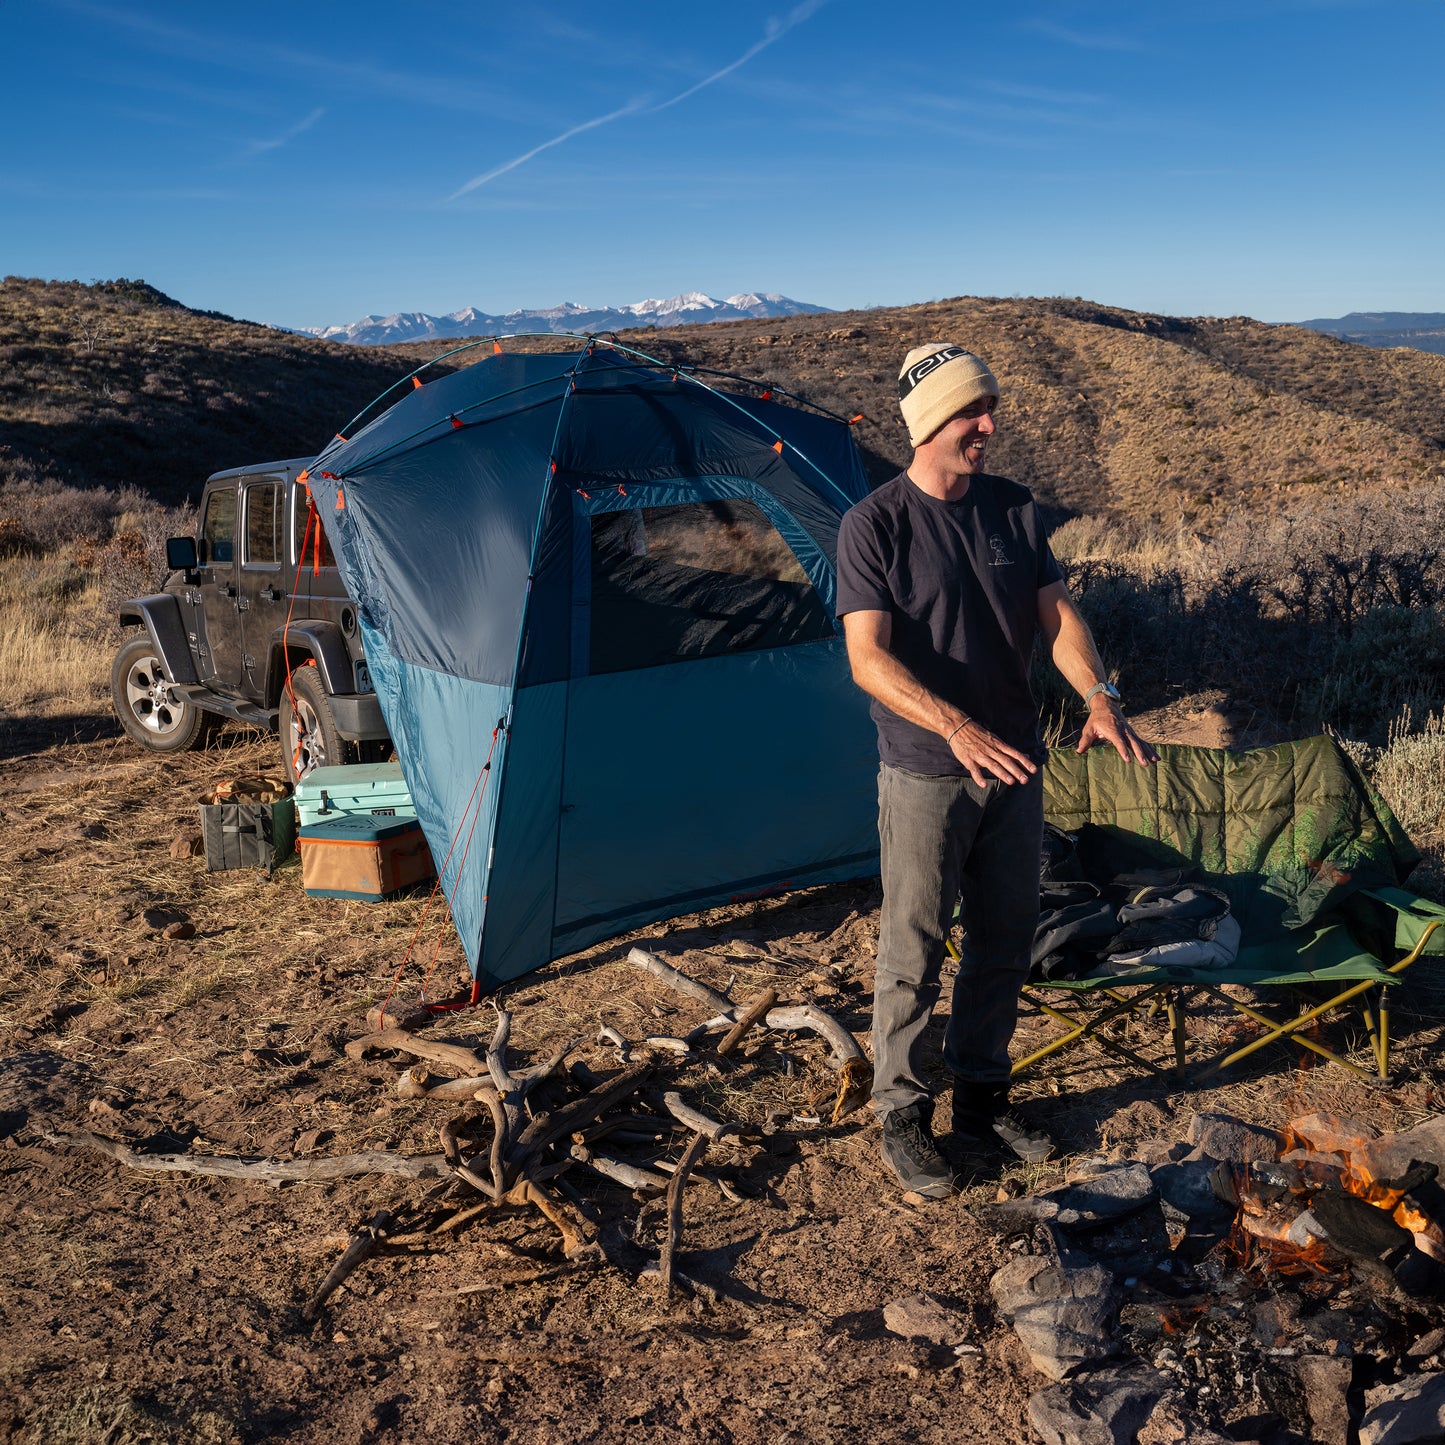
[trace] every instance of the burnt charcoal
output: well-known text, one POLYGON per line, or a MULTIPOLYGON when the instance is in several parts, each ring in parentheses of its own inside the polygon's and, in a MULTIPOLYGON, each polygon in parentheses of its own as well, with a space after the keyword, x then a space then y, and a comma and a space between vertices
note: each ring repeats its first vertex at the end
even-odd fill
POLYGON ((1254 1126, 1227 1114, 1198 1113, 1191 1120, 1188 1133, 1189 1142, 1217 1160, 1246 1166, 1256 1160, 1274 1161, 1279 1153, 1280 1139, 1275 1131, 1254 1126))
POLYGON ((1311 1428, 1311 1439, 1321 1445, 1349 1445, 1353 1423, 1348 1397, 1353 1377, 1353 1362, 1346 1358, 1326 1356, 1304 1356, 1296 1364, 1311 1428))
POLYGON ((1410 1298, 1420 1300, 1440 1298, 1445 1292, 1445 1268, 1412 1244, 1409 1249, 1393 1265, 1394 1280, 1401 1291, 1410 1298))
POLYGON ((1406 1351, 1408 1357, 1414 1359, 1424 1359, 1439 1352, 1445 1345, 1445 1328, 1436 1328, 1416 1340, 1406 1351))
POLYGON ((1360 1324, 1349 1311, 1338 1309, 1324 1309, 1311 1316, 1304 1322, 1303 1329, 1318 1353, 1345 1357, 1354 1356, 1354 1343, 1359 1333, 1360 1324))
POLYGON ((1228 1162, 1220 1162, 1212 1168, 1209 1177, 1211 1187, 1217 1199, 1223 1204, 1233 1208, 1239 1206, 1240 1198, 1235 1166, 1228 1162))
POLYGON ((1028 1420, 1045 1445, 1132 1445, 1142 1427, 1173 1383, 1167 1375, 1141 1366, 1103 1370, 1039 1390, 1028 1402, 1028 1420))
POLYGON ((1159 1202, 1161 1216, 1163 1220, 1170 1249, 1175 1252, 1182 1247, 1188 1238, 1191 1216, 1181 1209, 1177 1208, 1166 1199, 1161 1198, 1159 1202))
POLYGON ((1278 1294, 1259 1301, 1253 1311, 1253 1331, 1255 1340, 1265 1348, 1286 1348, 1296 1337, 1300 1328, 1301 1303, 1293 1294, 1278 1294))
POLYGON ((1405 1174, 1396 1178, 1382 1178, 1375 1181, 1386 1189, 1397 1190, 1403 1194, 1410 1194, 1435 1181, 1440 1173, 1439 1165, 1428 1161, 1424 1162, 1411 1160, 1411 1165, 1405 1174))
POLYGON ((1249 1165, 1248 1173, 1251 1192, 1265 1204, 1273 1203, 1287 1195, 1304 1192, 1308 1187, 1299 1169, 1282 1160, 1264 1161, 1257 1160, 1249 1165))
POLYGON ((1382 1209, 1355 1195, 1333 1190, 1321 1190, 1316 1193, 1312 1202, 1312 1212, 1326 1233, 1331 1244, 1349 1255, 1385 1260, 1399 1252, 1413 1248, 1413 1236, 1382 1209))
POLYGON ((1361 1445, 1438 1445, 1445 1436, 1445 1373, 1409 1377, 1394 1384, 1366 1391, 1366 1410, 1358 1432, 1361 1445))

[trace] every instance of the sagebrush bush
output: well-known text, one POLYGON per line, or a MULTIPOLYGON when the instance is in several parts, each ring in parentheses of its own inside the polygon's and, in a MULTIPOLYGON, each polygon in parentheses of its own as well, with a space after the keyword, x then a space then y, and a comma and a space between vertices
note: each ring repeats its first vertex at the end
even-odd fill
POLYGON ((1371 780, 1416 842, 1445 839, 1445 714, 1429 712, 1417 728, 1414 714, 1406 708, 1389 728, 1386 746, 1372 758, 1371 780))
MULTIPOLYGON (((1381 745, 1391 721, 1407 706, 1420 716, 1445 706, 1445 543, 1445 495, 1423 487, 1325 510, 1301 510, 1282 520, 1233 518, 1211 537, 1162 533, 1083 517, 1058 528, 1058 553, 1074 597, 1095 635, 1106 666, 1137 709, 1160 705, 1183 693, 1220 687, 1231 699, 1302 733, 1326 727, 1381 745)), ((1035 692, 1050 717, 1075 710, 1072 691, 1049 668, 1035 668, 1035 692)))

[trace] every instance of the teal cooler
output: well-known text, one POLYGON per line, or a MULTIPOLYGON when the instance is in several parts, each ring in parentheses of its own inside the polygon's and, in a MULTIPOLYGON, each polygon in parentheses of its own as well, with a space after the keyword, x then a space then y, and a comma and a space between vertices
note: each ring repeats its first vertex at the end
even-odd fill
POLYGON ((416 813, 398 761, 386 763, 321 767, 314 769, 296 785, 297 824, 303 829, 315 823, 330 821, 343 816, 370 816, 415 821, 416 813))
POLYGON ((303 889, 307 895, 375 901, 436 875, 426 838, 415 818, 344 814, 301 827, 298 843, 301 852, 303 889))

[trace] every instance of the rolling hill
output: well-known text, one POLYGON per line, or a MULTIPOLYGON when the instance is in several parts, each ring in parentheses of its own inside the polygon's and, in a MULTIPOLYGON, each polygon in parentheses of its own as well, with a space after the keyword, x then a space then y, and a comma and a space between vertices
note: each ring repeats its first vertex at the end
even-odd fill
MULTIPOLYGON (((620 332, 622 341, 663 358, 759 377, 849 415, 864 413, 856 433, 875 481, 904 464, 909 452, 894 398, 897 367, 906 348, 934 337, 955 340, 985 355, 1006 389, 993 456, 998 470, 1030 484, 1056 515, 1093 512, 1161 521, 1198 520, 1238 507, 1278 510, 1296 498, 1445 478, 1445 357, 1414 351, 1378 351, 1306 329, 1235 318, 1170 318, 1066 299, 960 298, 907 307, 620 332)), ((186 309, 142 282, 92 285, 7 278, 0 286, 0 490, 18 485, 139 486, 170 502, 195 494, 205 473, 222 467, 314 451, 396 377, 457 343, 433 342, 371 348, 322 341, 186 309)))

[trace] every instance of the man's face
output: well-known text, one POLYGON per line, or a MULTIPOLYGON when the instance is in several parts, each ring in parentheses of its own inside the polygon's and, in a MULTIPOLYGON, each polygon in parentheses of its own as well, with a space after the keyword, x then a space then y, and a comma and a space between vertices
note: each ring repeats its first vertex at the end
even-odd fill
POLYGON ((997 403, 996 398, 985 397, 957 413, 936 432, 926 445, 935 451, 940 461, 957 475, 971 475, 982 471, 988 439, 997 429, 992 415, 997 403))

